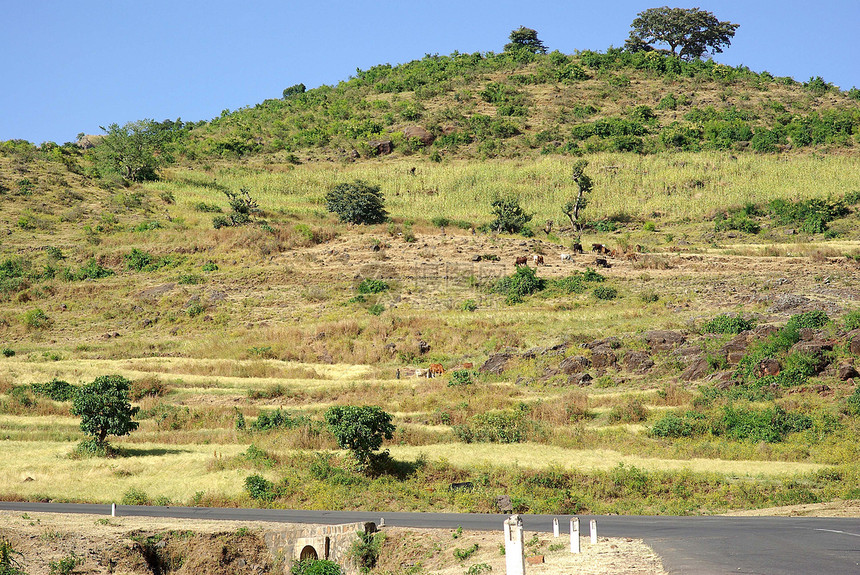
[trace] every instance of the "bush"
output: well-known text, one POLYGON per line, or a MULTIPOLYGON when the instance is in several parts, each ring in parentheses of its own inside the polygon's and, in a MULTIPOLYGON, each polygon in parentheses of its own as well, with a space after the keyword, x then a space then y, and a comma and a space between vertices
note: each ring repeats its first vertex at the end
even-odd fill
POLYGON ((55 401, 71 401, 74 397, 77 391, 77 387, 65 381, 59 380, 55 378, 49 382, 44 384, 32 384, 31 387, 34 393, 46 396, 55 401))
POLYGON ((592 292, 595 298, 602 300, 611 300, 617 298, 617 289, 613 287, 609 286, 597 286, 592 292))
POLYGON ((15 356, 16 352, 13 349, 6 347, 2 349, 2 355, 5 357, 11 357, 15 356))
POLYGON ((793 315, 786 324, 785 330, 798 330, 802 328, 818 329, 827 324, 830 320, 826 313, 822 310, 815 310, 807 312, 793 315))
POLYGON ((667 413, 654 424, 649 431, 649 435, 653 437, 670 438, 688 437, 694 434, 694 427, 689 420, 674 413, 667 413))
POLYGON ((456 437, 465 443, 480 442, 509 443, 517 443, 527 441, 537 430, 535 422, 528 418, 526 411, 521 409, 502 411, 493 411, 477 414, 471 417, 467 424, 454 426, 453 431, 456 437))
POLYGON ((250 426, 251 431, 265 431, 281 429, 290 429, 305 426, 311 423, 307 417, 301 414, 293 416, 287 411, 283 411, 279 408, 274 411, 261 411, 256 419, 250 426))
POLYGON ((471 312, 478 310, 478 304, 474 301, 476 300, 468 299, 461 303, 461 310, 471 312))
POLYGON ((244 481, 244 486, 246 491, 252 499, 264 501, 271 501, 275 499, 276 495, 274 491, 274 485, 270 481, 259 475, 255 474, 246 477, 244 481))
POLYGON ((66 281, 80 281, 86 279, 100 279, 114 275, 113 271, 100 265, 95 258, 90 258, 85 266, 81 267, 77 272, 73 272, 68 268, 64 271, 63 276, 66 281))
MULTIPOLYGON (((851 331, 860 328, 860 310, 854 310, 842 316, 842 321, 845 329, 851 331)), ((5 349, 4 354, 5 356, 5 349)))
POLYGON ((342 222, 357 224, 378 224, 387 220, 388 214, 384 207, 384 199, 379 187, 371 185, 361 180, 355 180, 350 183, 342 183, 337 185, 326 194, 326 202, 327 210, 338 215, 342 222))
POLYGON ((369 573, 377 564, 381 549, 385 536, 381 533, 369 533, 362 531, 357 531, 358 538, 351 546, 348 552, 348 556, 353 563, 359 568, 362 573, 369 573))
POLYGON ((510 276, 501 278, 495 285, 494 290, 498 293, 502 293, 506 295, 506 302, 510 305, 517 303, 522 302, 524 297, 532 294, 543 289, 545 283, 543 279, 537 277, 535 270, 527 266, 518 266, 515 272, 510 276))
POLYGON ((450 377, 448 385, 449 387, 464 386, 473 384, 472 374, 469 370, 455 370, 450 373, 450 377))
POLYGON ((329 560, 308 559, 296 562, 294 562, 290 570, 290 575, 342 575, 343 571, 338 564, 329 560))
POLYGON ((383 292, 389 289, 389 285, 386 281, 366 278, 359 283, 357 290, 359 294, 374 294, 383 292))
POLYGON ((150 254, 134 247, 131 252, 124 255, 124 259, 127 269, 137 271, 142 271, 155 262, 155 258, 150 254))
POLYGON ((376 406, 332 406, 325 412, 324 417, 326 423, 342 449, 349 449, 357 461, 363 465, 369 463, 373 452, 381 448, 383 439, 392 439, 395 428, 391 422, 392 416, 376 406))
POLYGON ((704 324, 702 328, 702 333, 731 334, 735 334, 752 329, 755 325, 755 320, 745 320, 741 315, 735 316, 730 316, 722 313, 704 324))
POLYGON ((123 495, 121 502, 122 505, 148 505, 150 501, 149 496, 143 491, 132 487, 126 491, 123 495))
POLYGON ((526 213, 520 205, 518 199, 513 197, 497 198, 491 202, 492 212, 496 219, 490 224, 490 228, 496 231, 510 233, 518 233, 522 232, 528 222, 532 219, 533 215, 526 213))
POLYGON ((712 424, 711 431, 716 435, 724 435, 733 439, 772 443, 782 441, 787 433, 801 431, 812 427, 812 418, 803 414, 786 412, 783 408, 778 406, 762 410, 744 409, 725 406, 721 417, 712 424))
POLYGON ((35 308, 24 313, 21 320, 23 325, 29 329, 46 329, 53 324, 53 320, 47 316, 45 312, 39 308, 35 308))

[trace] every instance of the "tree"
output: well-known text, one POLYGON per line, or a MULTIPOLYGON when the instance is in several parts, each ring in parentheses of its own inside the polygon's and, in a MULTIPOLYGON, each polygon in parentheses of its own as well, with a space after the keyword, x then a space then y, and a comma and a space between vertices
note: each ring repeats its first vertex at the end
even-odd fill
POLYGON ((517 29, 512 31, 509 36, 510 42, 504 46, 504 52, 510 52, 525 51, 534 54, 538 53, 543 54, 547 54, 547 49, 541 40, 538 39, 536 30, 521 26, 517 29))
POLYGON ((364 465, 370 462, 373 451, 380 449, 383 439, 392 439, 395 427, 391 422, 392 416, 376 406, 332 406, 325 412, 324 417, 327 424, 341 448, 350 450, 357 461, 364 465))
POLYGON ((373 186, 361 180, 355 180, 350 183, 342 183, 337 185, 326 194, 326 204, 328 211, 336 213, 342 222, 358 224, 374 224, 384 222, 389 215, 384 208, 384 197, 380 190, 379 186, 373 186))
POLYGON ((654 50, 653 43, 667 44, 672 54, 688 60, 699 58, 708 52, 721 53, 723 47, 728 47, 739 25, 726 21, 720 21, 710 12, 696 8, 687 9, 663 7, 650 9, 640 12, 631 25, 632 30, 625 46, 628 51, 654 50))
POLYGON ((533 215, 528 213, 521 207, 517 198, 513 197, 498 197, 491 202, 492 211, 496 218, 491 224, 491 229, 501 232, 514 233, 522 232, 528 222, 532 219, 533 215))
POLYGON ((576 198, 567 202, 562 208, 563 213, 570 219, 571 223, 575 230, 581 230, 580 213, 586 206, 588 201, 587 195, 592 191, 593 184, 591 179, 584 171, 588 164, 587 160, 578 160, 574 165, 572 169, 572 177, 578 188, 578 193, 576 198))
POLYGON ((107 435, 124 436, 138 428, 139 423, 131 419, 139 412, 139 407, 131 407, 129 397, 129 380, 119 375, 99 376, 92 383, 82 386, 77 392, 73 401, 72 414, 82 418, 80 427, 83 432, 92 436, 99 446, 103 446, 107 435))
POLYGON ((115 171, 128 181, 142 181, 157 180, 159 168, 172 162, 167 146, 173 137, 171 128, 149 119, 128 123, 121 127, 115 123, 101 129, 106 132, 96 148, 96 155, 100 168, 104 171, 115 171))

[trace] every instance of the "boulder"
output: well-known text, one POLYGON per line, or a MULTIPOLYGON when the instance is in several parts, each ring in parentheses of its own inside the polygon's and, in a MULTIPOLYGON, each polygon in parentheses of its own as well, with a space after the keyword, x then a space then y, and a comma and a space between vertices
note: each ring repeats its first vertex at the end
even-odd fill
POLYGON ((393 142, 390 140, 370 140, 367 144, 372 154, 376 156, 379 156, 391 154, 393 151, 393 142))
POLYGON ((694 361, 681 373, 680 378, 685 381, 690 381, 703 379, 707 375, 710 370, 710 365, 706 357, 700 357, 694 361))
POLYGON ((623 361, 626 369, 639 373, 645 373, 651 369, 655 364, 648 353, 643 351, 634 351, 630 350, 625 353, 623 361))
POLYGON ((617 360, 614 352, 609 347, 601 347, 593 350, 592 351, 591 363, 594 368, 600 370, 601 370, 616 366, 617 360))
POLYGON ((645 333, 645 340, 649 347, 654 351, 666 351, 671 349, 686 341, 685 336, 679 332, 667 330, 656 330, 645 333))
POLYGON ((501 353, 492 355, 488 359, 479 369, 480 372, 498 375, 503 372, 508 362, 511 358, 511 354, 501 353))
POLYGON ((404 129, 403 133, 406 138, 413 138, 419 140, 423 146, 429 146, 434 142, 435 138, 432 133, 420 126, 409 126, 404 129))
POLYGON ((765 358, 756 366, 754 373, 756 377, 775 376, 779 374, 781 370, 781 365, 776 359, 770 358, 765 358))
POLYGON ((587 373, 577 373, 569 376, 567 383, 570 385, 576 385, 582 387, 589 386, 593 380, 592 376, 587 373))
POLYGON ((591 362, 586 356, 574 356, 563 359, 559 365, 559 371, 560 371, 568 375, 584 371, 591 366, 591 362))
POLYGON ((850 341, 849 346, 849 352, 855 355, 860 355, 860 335, 855 335, 850 341))
POLYGON ((799 336, 801 341, 812 341, 815 337, 815 331, 810 328, 801 328, 799 331, 799 336))
POLYGON ((591 350, 601 347, 607 347, 613 349, 617 349, 621 347, 621 341, 616 337, 612 336, 598 340, 596 340, 582 344, 581 348, 582 347, 591 350))
POLYGON ((746 334, 747 332, 738 335, 724 345, 720 350, 720 355, 725 356, 729 365, 737 365, 744 356, 749 345, 749 340, 746 334))
POLYGON ((496 496, 495 501, 496 505, 500 513, 509 514, 513 512, 511 497, 507 495, 496 496))
POLYGON ((837 378, 842 381, 846 381, 860 375, 853 365, 847 364, 841 364, 837 369, 837 378))

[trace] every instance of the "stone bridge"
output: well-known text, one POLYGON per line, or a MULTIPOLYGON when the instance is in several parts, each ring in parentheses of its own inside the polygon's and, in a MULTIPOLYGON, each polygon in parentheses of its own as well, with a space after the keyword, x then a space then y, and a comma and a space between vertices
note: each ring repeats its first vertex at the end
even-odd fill
POLYGON ((372 533, 378 531, 374 522, 360 522, 337 525, 286 525, 281 529, 264 532, 264 539, 271 555, 284 569, 284 573, 288 573, 293 563, 305 559, 322 559, 334 561, 342 566, 347 575, 357 574, 359 570, 348 559, 348 552, 353 543, 358 540, 357 532, 372 533))

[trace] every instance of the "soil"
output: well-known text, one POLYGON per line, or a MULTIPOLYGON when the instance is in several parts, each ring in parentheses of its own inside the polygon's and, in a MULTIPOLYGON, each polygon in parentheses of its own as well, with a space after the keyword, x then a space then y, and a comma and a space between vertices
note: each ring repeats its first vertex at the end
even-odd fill
POLYGON ((793 517, 848 517, 855 518, 860 517, 860 500, 836 500, 830 502, 811 504, 804 504, 754 510, 738 511, 725 514, 731 516, 770 516, 793 517))
MULTIPOLYGON (((261 535, 266 529, 276 529, 284 525, 258 522, 207 521, 134 517, 117 517, 0 511, 0 539, 5 539, 19 555, 20 566, 28 575, 49 575, 63 561, 79 559, 72 572, 83 575, 106 574, 152 575, 161 573, 218 575, 280 573, 281 569, 271 561, 261 535)), ((485 571, 481 564, 489 565, 494 573, 505 573, 505 558, 500 552, 502 533, 457 531, 440 529, 419 531, 387 527, 382 529, 386 537, 376 572, 382 574, 423 573, 443 575, 461 575, 472 567, 475 574, 485 571), (455 549, 468 549, 477 544, 477 550, 462 562, 454 556, 455 549)), ((586 536, 581 539, 582 554, 569 554, 569 538, 566 534, 556 540, 549 534, 526 533, 527 556, 542 555, 545 563, 526 566, 530 574, 573 574, 598 575, 619 574, 665 575, 659 557, 639 540, 600 538, 597 545, 592 546, 586 536)))

